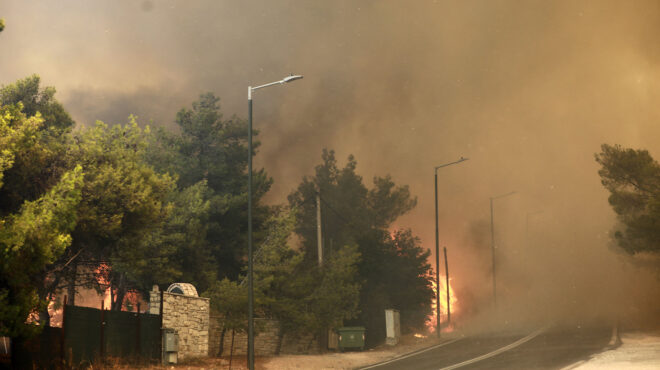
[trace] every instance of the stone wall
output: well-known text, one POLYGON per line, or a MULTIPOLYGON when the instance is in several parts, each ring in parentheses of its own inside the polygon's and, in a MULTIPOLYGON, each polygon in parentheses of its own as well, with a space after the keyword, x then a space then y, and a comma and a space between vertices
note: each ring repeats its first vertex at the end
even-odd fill
MULTIPOLYGON (((208 355, 209 351, 209 298, 204 298, 171 293, 163 292, 163 327, 175 329, 178 335, 179 343, 178 360, 182 360, 197 357, 204 357, 208 355)), ((150 313, 159 314, 160 304, 160 291, 150 291, 150 313)))
MULTIPOLYGON (((277 320, 261 319, 255 319, 255 355, 259 356, 276 355, 277 351, 279 328, 279 324, 277 320)), ((229 356, 231 348, 232 333, 230 329, 224 334, 223 353, 219 353, 223 326, 221 317, 211 317, 211 321, 209 333, 209 356, 229 356)), ((280 354, 306 354, 318 352, 318 344, 311 334, 307 335, 285 335, 283 339, 280 354)), ((244 332, 234 332, 234 344, 233 355, 242 355, 247 353, 247 334, 244 332)))

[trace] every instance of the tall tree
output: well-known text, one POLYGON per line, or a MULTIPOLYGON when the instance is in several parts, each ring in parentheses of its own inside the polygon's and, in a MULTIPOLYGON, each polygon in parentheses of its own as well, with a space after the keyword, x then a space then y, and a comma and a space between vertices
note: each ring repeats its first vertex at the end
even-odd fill
MULTIPOLYGON (((277 349, 279 353, 284 335, 312 334, 316 338, 328 328, 339 326, 343 321, 356 317, 360 285, 357 273, 357 267, 360 257, 356 247, 348 246, 341 248, 329 258, 321 270, 314 264, 305 263, 304 252, 290 247, 289 242, 296 221, 296 211, 278 208, 265 223, 266 238, 258 247, 255 254, 254 267, 256 312, 258 316, 277 319, 280 325, 279 340, 277 349)), ((225 327, 234 330, 245 330, 247 315, 245 304, 247 297, 245 278, 241 277, 240 281, 232 282, 225 279, 214 285, 205 295, 212 297, 216 309, 225 319, 225 327)))
MULTIPOLYGON (((71 171, 65 172, 53 186, 34 200, 25 200, 17 211, 12 213, 3 208, 3 214, 0 218, 0 336, 24 337, 31 334, 38 328, 33 325, 25 325, 28 315, 44 309, 48 303, 40 293, 47 278, 49 268, 63 252, 71 242, 70 232, 76 224, 76 208, 81 198, 81 192, 83 172, 81 167, 77 166, 71 171)), ((0 106, 0 187, 5 172, 17 165, 15 159, 21 152, 28 151, 38 143, 37 134, 43 122, 39 114, 28 118, 22 111, 22 104, 0 106)))
POLYGON ((333 151, 323 150, 321 164, 316 167, 314 178, 305 177, 297 190, 288 196, 290 204, 300 209, 295 230, 300 235, 308 263, 313 263, 317 257, 316 222, 316 193, 320 193, 321 201, 324 255, 331 256, 342 246, 355 245, 362 261, 358 264, 358 281, 362 283, 359 306, 360 314, 354 324, 364 324, 369 332, 368 344, 372 346, 384 338, 384 308, 396 308, 402 311, 402 325, 404 329, 422 326, 430 310, 430 304, 433 294, 430 281, 426 278, 430 271, 430 266, 426 261, 429 252, 422 249, 418 239, 408 230, 401 230, 393 233, 389 230, 393 222, 416 205, 416 200, 411 196, 407 186, 397 186, 390 177, 375 177, 372 188, 368 189, 356 171, 357 163, 354 157, 350 155, 344 168, 338 168, 333 151))
POLYGON ((51 86, 40 88, 40 76, 35 74, 6 86, 0 87, 0 105, 7 105, 14 104, 21 102, 23 106, 23 112, 28 116, 32 116, 39 112, 44 120, 41 130, 46 131, 53 135, 70 131, 74 127, 75 123, 63 106, 54 97, 56 89, 51 86))
POLYGON ((629 254, 644 252, 660 253, 660 166, 657 161, 653 159, 647 150, 624 148, 619 145, 612 145, 604 144, 600 147, 603 152, 596 154, 596 160, 601 166, 599 173, 602 183, 610 193, 609 202, 618 217, 621 227, 614 233, 619 246, 629 254))
MULTIPOLYGON (((0 103, 6 110, 16 110, 8 115, 15 117, 31 117, 27 120, 37 119, 40 123, 30 131, 29 145, 22 145, 20 150, 12 153, 12 166, 3 171, 3 185, 0 189, 0 217, 17 213, 26 201, 36 201, 57 184, 66 172, 71 170, 76 166, 66 161, 66 152, 69 141, 69 132, 74 123, 54 96, 55 89, 51 87, 41 88, 39 76, 34 75, 0 88, 0 103)), ((39 298, 44 301, 58 286, 60 280, 48 273, 48 278, 43 281, 43 285, 39 291, 39 298)), ((41 312, 40 318, 47 324, 49 318, 45 307, 41 312)), ((57 275, 60 270, 56 261, 49 268, 57 275)))
POLYGON ((40 76, 34 75, 0 88, 0 105, 7 106, 21 107, 21 112, 28 117, 39 115, 41 123, 34 133, 35 143, 14 155, 15 165, 4 173, 4 186, 0 191, 0 200, 3 212, 15 212, 22 204, 24 200, 34 200, 55 184, 65 171, 71 168, 64 160, 67 142, 66 132, 71 129, 74 123, 58 101, 54 97, 55 89, 52 87, 40 88, 40 76))
POLYGON ((99 121, 94 127, 77 132, 67 154, 69 162, 82 164, 86 170, 82 192, 83 199, 78 208, 78 223, 73 233, 73 243, 66 256, 74 261, 70 266, 75 278, 67 281, 93 285, 99 281, 97 276, 79 281, 77 262, 86 264, 85 272, 110 272, 104 278, 109 280, 114 297, 112 309, 121 309, 126 292, 143 287, 149 283, 140 279, 147 267, 152 270, 162 268, 166 271, 169 250, 160 251, 151 243, 153 234, 169 217, 170 207, 168 197, 174 188, 174 181, 170 176, 156 173, 144 160, 147 141, 144 133, 132 116, 128 124, 110 127, 99 121))
MULTIPOLYGON (((200 95, 200 99, 192 104, 192 109, 183 109, 177 113, 176 122, 180 130, 176 133, 170 133, 163 130, 157 133, 149 152, 149 161, 159 171, 164 171, 178 176, 177 186, 181 190, 203 181, 207 184, 210 206, 205 233, 206 244, 203 248, 208 251, 217 269, 216 274, 219 278, 227 277, 233 280, 238 278, 245 261, 247 240, 247 122, 234 116, 229 119, 224 119, 219 107, 219 99, 210 93, 200 95)), ((263 238, 261 225, 268 218, 269 208, 258 202, 268 190, 272 182, 263 169, 255 172, 253 178, 254 184, 253 188, 255 237, 256 244, 263 238)), ((191 261, 190 269, 194 269, 198 266, 191 261)), ((258 146, 258 142, 254 145, 255 151, 258 146)))
POLYGON ((181 281, 189 282, 195 285, 200 292, 207 290, 215 283, 217 274, 217 267, 214 259, 207 247, 206 236, 211 205, 210 192, 205 181, 203 180, 184 189, 174 189, 168 198, 172 206, 169 216, 160 228, 156 229, 149 238, 148 242, 154 250, 158 250, 163 257, 167 257, 170 271, 157 281, 153 281, 155 276, 162 275, 162 270, 155 271, 149 266, 143 270, 145 276, 142 280, 146 282, 144 288, 149 288, 150 284, 167 282, 166 277, 171 281, 175 278, 181 281))

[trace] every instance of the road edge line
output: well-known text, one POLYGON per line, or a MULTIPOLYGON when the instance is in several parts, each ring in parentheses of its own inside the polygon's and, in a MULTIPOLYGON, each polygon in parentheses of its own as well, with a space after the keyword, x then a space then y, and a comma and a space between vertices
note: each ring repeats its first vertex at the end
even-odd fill
POLYGON ((465 338, 463 337, 461 338, 457 338, 444 342, 435 345, 430 347, 408 353, 401 356, 390 359, 385 361, 370 365, 368 365, 365 367, 360 367, 356 369, 363 370, 370 369, 384 365, 401 360, 437 348, 456 342, 465 338))
POLYGON ((515 348, 533 339, 545 331, 548 327, 543 327, 533 332, 527 336, 516 341, 508 345, 493 351, 466 361, 446 367, 439 369, 442 370, 450 370, 459 368, 468 365, 490 358, 514 348, 515 348))

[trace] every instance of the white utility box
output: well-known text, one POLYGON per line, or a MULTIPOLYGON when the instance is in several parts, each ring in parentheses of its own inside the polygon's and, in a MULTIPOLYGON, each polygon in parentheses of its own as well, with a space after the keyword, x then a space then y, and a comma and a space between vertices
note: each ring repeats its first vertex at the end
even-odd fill
POLYGON ((400 323, 400 314, 398 310, 392 309, 385 309, 386 333, 386 344, 392 346, 397 345, 399 341, 401 336, 400 323))

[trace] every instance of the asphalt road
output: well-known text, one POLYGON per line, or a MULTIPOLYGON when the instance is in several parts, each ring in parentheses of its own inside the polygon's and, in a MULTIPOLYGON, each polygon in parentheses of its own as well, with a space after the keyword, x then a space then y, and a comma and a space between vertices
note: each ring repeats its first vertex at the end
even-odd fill
POLYGON ((363 368, 371 370, 392 370, 405 369, 434 370, 459 368, 464 369, 559 369, 584 359, 590 355, 601 351, 607 347, 612 335, 612 328, 604 326, 587 328, 577 327, 557 329, 553 328, 515 335, 496 335, 468 337, 453 341, 449 341, 409 357, 375 366, 363 368))

